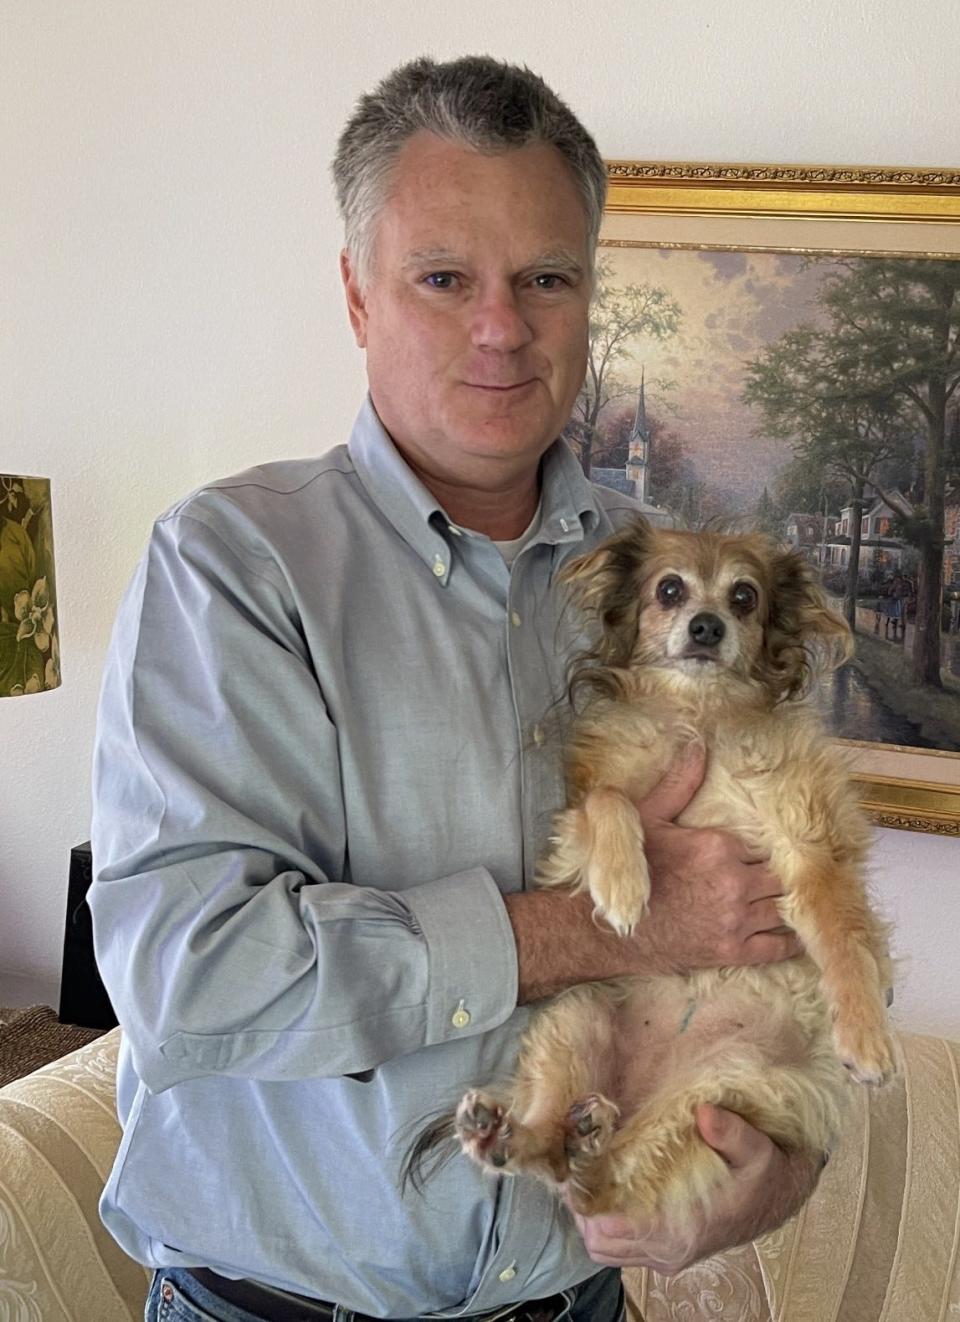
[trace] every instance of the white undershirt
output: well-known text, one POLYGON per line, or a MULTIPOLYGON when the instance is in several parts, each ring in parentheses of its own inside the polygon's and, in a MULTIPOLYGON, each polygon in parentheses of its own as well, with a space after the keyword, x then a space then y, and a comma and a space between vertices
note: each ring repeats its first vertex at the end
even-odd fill
POLYGON ((506 564, 509 568, 524 545, 536 535, 540 528, 542 515, 542 499, 538 504, 531 522, 521 535, 515 539, 503 541, 494 540, 494 544, 503 557, 506 564))

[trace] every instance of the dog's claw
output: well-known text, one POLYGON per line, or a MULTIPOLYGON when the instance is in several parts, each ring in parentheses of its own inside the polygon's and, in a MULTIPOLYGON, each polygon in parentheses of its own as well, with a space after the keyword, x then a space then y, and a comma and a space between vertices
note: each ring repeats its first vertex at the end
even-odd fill
POLYGON ((838 1058, 856 1082, 871 1086, 881 1086, 891 1080, 896 1072, 896 1061, 894 1044, 890 1036, 885 1030, 860 1027, 847 1027, 837 1024, 834 1029, 834 1043, 838 1058))

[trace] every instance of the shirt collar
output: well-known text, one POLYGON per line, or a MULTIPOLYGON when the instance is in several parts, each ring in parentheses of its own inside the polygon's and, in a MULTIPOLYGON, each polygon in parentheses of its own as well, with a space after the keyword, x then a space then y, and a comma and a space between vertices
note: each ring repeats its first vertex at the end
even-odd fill
MULTIPOLYGON (((439 583, 447 585, 453 552, 452 539, 445 535, 452 526, 443 508, 406 463, 386 431, 368 394, 353 427, 347 450, 366 493, 403 538, 429 566, 439 583)), ((576 457, 561 438, 548 448, 542 460, 542 522, 535 541, 553 545, 580 541, 599 521, 597 498, 576 457)))

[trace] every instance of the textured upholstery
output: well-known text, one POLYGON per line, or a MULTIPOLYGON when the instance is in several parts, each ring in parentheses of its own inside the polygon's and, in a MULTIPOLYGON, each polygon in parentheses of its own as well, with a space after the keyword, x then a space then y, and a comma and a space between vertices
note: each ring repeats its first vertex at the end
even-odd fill
POLYGON ((120 1030, 115 1030, 85 1047, 0 1089, 0 1321, 8 1322, 125 1322, 142 1318, 148 1280, 146 1271, 127 1257, 100 1224, 96 1205, 119 1143, 120 1131, 115 1112, 115 1069, 120 1030))
MULTIPOLYGON (((855 1088, 847 1131, 813 1198, 798 1218, 774 1234, 667 1279, 642 1272, 628 1273, 634 1316, 655 1322, 951 1322, 960 1315, 960 1262, 957 1255, 960 1202, 960 1045, 933 1038, 903 1035, 904 1080, 878 1094, 855 1088)), ((0 1322, 136 1322, 142 1315, 148 1273, 124 1255, 100 1226, 96 1203, 120 1137, 114 1109, 114 1078, 119 1029, 72 1054, 0 1090, 0 1322)))
POLYGON ((904 1034, 900 1038, 904 1061, 903 1079, 879 1093, 856 1087, 843 1139, 821 1178, 817 1191, 800 1215, 774 1234, 667 1278, 644 1272, 627 1273, 634 1317, 649 1322, 691 1322, 699 1318, 741 1322, 947 1322, 960 1317, 960 1086, 960 1044, 935 1038, 904 1034))

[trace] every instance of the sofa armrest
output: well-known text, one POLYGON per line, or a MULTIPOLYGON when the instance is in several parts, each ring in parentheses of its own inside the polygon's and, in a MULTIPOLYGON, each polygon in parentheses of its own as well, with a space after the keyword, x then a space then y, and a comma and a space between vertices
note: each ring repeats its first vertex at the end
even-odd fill
POLYGON ((895 1083, 880 1091, 851 1085, 851 1105, 842 1138, 809 1203, 785 1227, 753 1243, 708 1260, 670 1278, 643 1271, 625 1272, 632 1318, 652 1322, 669 1322, 703 1316, 722 1322, 875 1322, 938 1322, 960 1310, 960 1043, 906 1033, 899 1035, 904 1073, 895 1083))
POLYGON ((0 1316, 62 1322, 96 1318, 98 1322, 134 1322, 141 1317, 150 1277, 143 1267, 127 1257, 99 1222, 98 1201, 119 1145, 120 1127, 116 1116, 115 1077, 120 1031, 116 1029, 84 1047, 0 1089, 0 1316))

